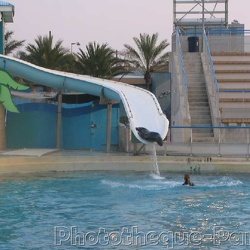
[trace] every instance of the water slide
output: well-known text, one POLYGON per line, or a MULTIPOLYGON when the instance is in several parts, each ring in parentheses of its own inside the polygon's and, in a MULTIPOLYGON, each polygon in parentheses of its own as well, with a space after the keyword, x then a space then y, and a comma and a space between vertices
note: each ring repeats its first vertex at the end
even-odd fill
POLYGON ((143 143, 148 144, 150 142, 140 137, 136 129, 138 127, 143 127, 151 131, 158 132, 163 140, 166 136, 168 131, 169 122, 162 110, 155 96, 150 92, 141 88, 120 82, 97 78, 85 75, 80 75, 58 71, 43 68, 15 58, 3 55, 0 55, 0 68, 5 70, 11 74, 35 83, 51 87, 58 90, 73 91, 77 91, 97 96, 103 96, 107 99, 123 103, 130 125, 130 127, 136 138, 143 143))

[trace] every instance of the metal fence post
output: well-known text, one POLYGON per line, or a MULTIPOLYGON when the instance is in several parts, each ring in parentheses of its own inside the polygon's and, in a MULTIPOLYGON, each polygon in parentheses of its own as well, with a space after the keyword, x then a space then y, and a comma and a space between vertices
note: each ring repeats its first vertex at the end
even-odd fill
POLYGON ((218 155, 220 158, 221 154, 221 136, 220 132, 221 132, 219 127, 219 154, 218 155))
POLYGON ((167 141, 164 141, 164 145, 165 153, 164 155, 167 156, 167 141))
POLYGON ((190 156, 194 155, 193 154, 193 150, 192 145, 193 141, 192 134, 192 127, 191 129, 191 138, 190 136, 191 149, 190 156))
POLYGON ((247 130, 247 146, 248 144, 247 149, 247 158, 249 158, 249 127, 247 130))

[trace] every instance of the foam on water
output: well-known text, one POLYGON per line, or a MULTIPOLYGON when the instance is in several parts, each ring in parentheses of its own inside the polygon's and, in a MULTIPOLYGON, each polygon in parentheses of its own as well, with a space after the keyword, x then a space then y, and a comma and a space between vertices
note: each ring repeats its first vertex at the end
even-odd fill
MULTIPOLYGON (((148 177, 142 179, 132 180, 121 181, 111 180, 105 179, 101 180, 101 184, 107 185, 113 188, 126 188, 146 190, 158 190, 172 188, 177 187, 181 187, 183 183, 180 175, 179 179, 168 177, 168 179, 163 176, 159 176, 151 172, 148 177)), ((219 177, 218 179, 214 179, 210 180, 201 176, 192 176, 193 181, 194 179, 195 187, 191 187, 197 189, 206 187, 211 188, 226 187, 230 187, 243 185, 243 182, 237 179, 234 179, 230 177, 219 177)), ((189 187, 188 185, 184 187, 189 187)))
POLYGON ((213 180, 213 181, 209 183, 203 184, 201 185, 205 185, 209 187, 225 187, 238 186, 243 184, 243 182, 239 180, 235 179, 234 179, 230 177, 225 176, 225 177, 218 178, 217 180, 213 180))
POLYGON ((156 180, 161 180, 166 178, 164 177, 154 173, 152 173, 151 172, 150 177, 156 180))
POLYGON ((178 186, 178 187, 182 185, 182 183, 178 181, 172 180, 166 180, 165 177, 162 177, 158 176, 157 179, 144 179, 135 181, 131 180, 131 181, 126 180, 125 182, 109 180, 105 179, 101 180, 101 182, 102 184, 110 186, 112 188, 128 188, 144 190, 159 190, 173 188, 178 186))

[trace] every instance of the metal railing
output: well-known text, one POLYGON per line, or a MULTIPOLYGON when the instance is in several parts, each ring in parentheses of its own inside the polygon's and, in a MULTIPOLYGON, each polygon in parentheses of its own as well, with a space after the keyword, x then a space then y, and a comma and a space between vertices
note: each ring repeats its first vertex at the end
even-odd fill
POLYGON ((187 81, 185 68, 184 64, 184 60, 183 56, 181 43, 180 40, 180 32, 178 26, 176 29, 176 47, 177 45, 176 51, 178 55, 178 57, 180 60, 181 70, 182 72, 183 82, 186 92, 188 92, 188 83, 187 81))
POLYGON ((219 92, 219 87, 216 75, 214 66, 213 61, 211 54, 209 43, 207 37, 205 30, 204 29, 203 36, 204 42, 206 46, 202 47, 206 50, 206 53, 209 59, 209 62, 213 77, 216 90, 216 92, 219 92))
MULTIPOLYGON (((232 29, 219 29, 217 30, 207 30, 205 31, 208 42, 210 47, 210 51, 211 53, 218 52, 238 52, 236 53, 250 52, 250 30, 232 29)), ((181 32, 179 33, 180 37, 184 38, 179 40, 183 41, 181 40, 187 40, 183 37, 196 36, 197 36, 201 38, 203 35, 202 29, 194 32, 181 32)), ((187 49, 187 47, 186 46, 182 46, 182 52, 184 47, 187 49)))
MULTIPOLYGON (((195 130, 199 129, 199 133, 208 132, 205 130, 218 130, 219 137, 217 142, 222 143, 224 142, 229 143, 249 143, 249 136, 250 126, 245 125, 239 126, 235 125, 229 126, 210 126, 200 125, 196 125, 194 126, 170 126, 169 129, 170 129, 169 133, 174 136, 173 141, 186 142, 195 142, 195 139, 199 139, 195 130), (182 129, 187 130, 186 137, 183 138, 181 135, 178 139, 178 130, 179 130, 182 129), (196 136, 193 134, 196 133, 196 136)), ((207 143, 206 139, 202 138, 206 141, 207 143)), ((213 140, 210 142, 214 142, 213 140)))
POLYGON ((174 141, 170 138, 164 143, 163 147, 157 147, 157 151, 159 155, 192 155, 196 156, 225 157, 250 157, 250 126, 171 126, 170 128, 169 135, 175 134, 175 139, 174 141), (211 140, 195 136, 195 129, 206 130, 216 130, 219 135, 218 140, 214 140, 211 137, 211 140), (181 138, 184 133, 188 136, 185 139, 181 138), (187 130, 182 134, 180 130, 187 130), (178 133, 180 136, 179 141, 176 137, 178 137, 178 133))
MULTIPOLYGON (((231 157, 235 158, 242 157, 240 158, 247 157, 250 161, 250 126, 217 126, 213 127, 205 126, 170 126, 168 135, 164 142, 163 146, 156 145, 157 155, 175 155, 209 157, 231 157), (200 141, 196 141, 197 137, 195 137, 194 129, 200 129, 205 130, 210 129, 218 130, 219 135, 218 140, 201 139, 200 141), (175 130, 177 137, 179 133, 179 141, 175 135, 174 141, 171 136, 175 130), (188 136, 183 140, 182 134, 186 134, 188 136), (179 130, 187 130, 183 133, 179 130)), ((139 154, 149 154, 152 150, 152 144, 143 144, 132 140, 131 132, 129 128, 127 128, 124 134, 124 138, 127 140, 123 144, 124 147, 120 147, 120 151, 134 153, 137 149, 139 154), (143 150, 139 150, 143 148, 143 150)))

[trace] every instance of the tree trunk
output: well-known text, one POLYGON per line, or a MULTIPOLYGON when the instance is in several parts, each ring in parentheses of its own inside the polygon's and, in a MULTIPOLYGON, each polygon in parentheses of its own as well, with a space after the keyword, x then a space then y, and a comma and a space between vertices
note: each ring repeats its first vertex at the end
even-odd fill
POLYGON ((4 104, 0 104, 0 150, 5 150, 6 148, 6 135, 5 118, 5 109, 3 105, 4 104))
POLYGON ((151 79, 151 75, 150 72, 146 72, 144 76, 144 78, 146 85, 146 89, 149 90, 150 90, 151 79))

